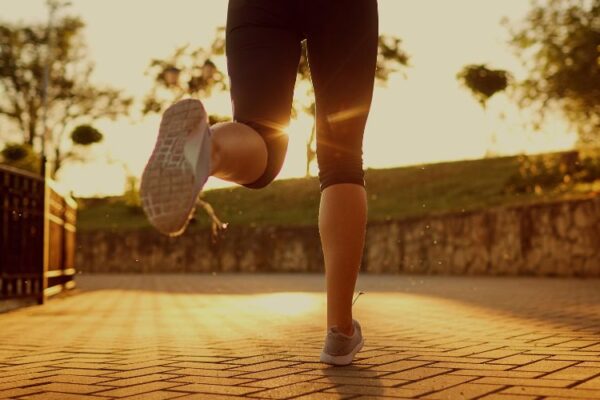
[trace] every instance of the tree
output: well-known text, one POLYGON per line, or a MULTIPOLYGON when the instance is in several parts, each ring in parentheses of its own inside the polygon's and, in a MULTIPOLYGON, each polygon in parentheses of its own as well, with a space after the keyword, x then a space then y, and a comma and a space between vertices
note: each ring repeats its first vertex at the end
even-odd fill
POLYGON ((533 108, 538 116, 538 123, 542 121, 549 110, 559 110, 578 131, 581 142, 598 141, 600 130, 600 0, 549 0, 542 3, 533 2, 531 10, 519 25, 511 25, 505 21, 511 34, 510 43, 528 71, 528 78, 519 85, 519 106, 533 108))
MULTIPOLYGON (((152 113, 160 113, 170 104, 186 95, 190 97, 210 97, 214 90, 227 90, 227 80, 225 75, 213 61, 213 58, 224 55, 225 47, 224 28, 218 28, 215 38, 209 49, 200 48, 192 49, 187 45, 177 48, 171 56, 166 59, 153 59, 146 73, 153 76, 154 85, 145 98, 143 111, 144 115, 152 113)), ((214 116, 214 120, 223 121, 224 117, 214 116)))
POLYGON ((30 145, 19 143, 8 143, 2 150, 0 153, 1 159, 1 163, 24 170, 35 173, 40 172, 40 160, 33 150, 30 145))
POLYGON ((490 69, 484 64, 478 65, 472 64, 466 66, 457 74, 457 78, 464 86, 470 90, 473 95, 485 110, 487 101, 496 94, 505 90, 508 86, 510 75, 506 70, 494 70, 490 69))
MULTIPOLYGON (((457 74, 457 78, 461 84, 471 91, 471 93, 479 103, 486 113, 488 101, 495 95, 506 90, 508 86, 511 76, 506 70, 496 70, 488 68, 485 64, 471 64, 466 66, 457 74)), ((492 131, 490 139, 491 145, 493 146, 497 143, 496 133, 492 131)), ((498 155, 494 151, 488 148, 486 153, 486 157, 498 155)))
MULTIPOLYGON (((0 117, 10 123, 16 135, 20 135, 23 143, 33 147, 42 133, 43 128, 45 69, 48 62, 47 116, 46 147, 50 154, 50 176, 54 175, 67 159, 74 157, 73 142, 68 140, 67 133, 77 125, 90 124, 102 118, 114 119, 127 113, 132 99, 121 94, 121 91, 110 87, 94 85, 90 80, 95 66, 88 60, 83 35, 84 23, 79 17, 65 17, 55 22, 52 30, 41 24, 32 25, 4 23, 0 23, 0 117)), ((56 7, 56 2, 49 5, 56 7)))

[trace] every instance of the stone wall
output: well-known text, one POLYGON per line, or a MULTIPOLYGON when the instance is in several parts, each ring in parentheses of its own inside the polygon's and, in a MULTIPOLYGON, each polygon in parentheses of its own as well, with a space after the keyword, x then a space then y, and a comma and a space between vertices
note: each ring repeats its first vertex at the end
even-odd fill
MULTIPOLYGON (((506 208, 497 208, 479 212, 468 212, 416 219, 373 223, 368 228, 362 272, 386 273, 577 276, 600 276, 600 195, 590 199, 506 208)), ((178 238, 168 238, 149 230, 119 233, 103 232, 79 232, 78 237, 77 267, 83 272, 94 273, 119 272, 234 272, 238 271, 285 272, 322 271, 323 264, 317 227, 269 227, 243 228, 229 227, 224 238, 217 243, 211 243, 209 231, 191 231, 178 238)))

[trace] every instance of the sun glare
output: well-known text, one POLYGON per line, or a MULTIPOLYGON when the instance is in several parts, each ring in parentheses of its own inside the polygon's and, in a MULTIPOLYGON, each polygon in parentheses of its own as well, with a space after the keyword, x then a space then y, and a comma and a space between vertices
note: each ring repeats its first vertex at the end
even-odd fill
POLYGON ((275 316, 297 316, 317 311, 322 306, 322 301, 321 297, 315 294, 303 293, 284 292, 277 293, 258 295, 249 298, 245 303, 246 306, 256 310, 258 312, 273 314, 275 316))

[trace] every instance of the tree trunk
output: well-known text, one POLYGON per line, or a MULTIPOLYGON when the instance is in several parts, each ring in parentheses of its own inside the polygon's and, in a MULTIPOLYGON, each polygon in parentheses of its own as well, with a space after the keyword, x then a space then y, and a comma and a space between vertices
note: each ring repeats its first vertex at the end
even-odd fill
POLYGON ((54 160, 51 166, 50 165, 49 174, 50 178, 55 179, 56 174, 59 169, 61 168, 63 160, 59 145, 54 150, 54 160))

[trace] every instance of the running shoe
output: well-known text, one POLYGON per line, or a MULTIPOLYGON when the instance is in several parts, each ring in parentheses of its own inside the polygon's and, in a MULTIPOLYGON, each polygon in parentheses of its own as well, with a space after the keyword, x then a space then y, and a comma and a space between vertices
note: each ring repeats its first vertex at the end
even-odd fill
POLYGON ((211 138, 207 114, 201 102, 194 99, 187 99, 178 102, 169 107, 163 115, 156 144, 142 175, 140 190, 143 208, 151 224, 161 232, 169 236, 177 236, 183 233, 195 209, 197 198, 210 174, 211 138))
POLYGON ((325 344, 320 356, 320 361, 328 364, 337 365, 347 365, 351 363, 355 355, 360 351, 364 344, 364 340, 362 334, 361 327, 357 320, 353 320, 354 331, 352 336, 349 336, 339 331, 337 327, 330 328, 325 339, 325 344))

